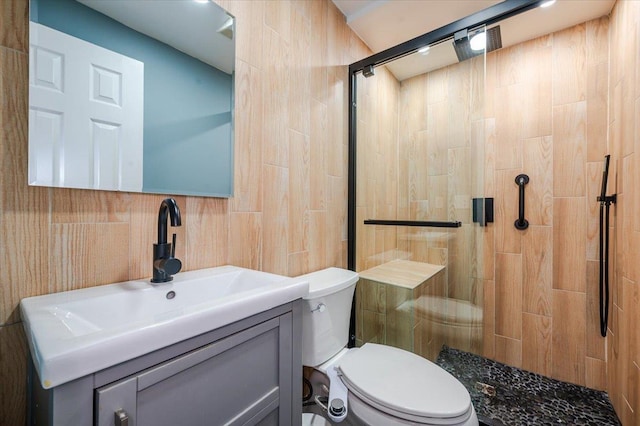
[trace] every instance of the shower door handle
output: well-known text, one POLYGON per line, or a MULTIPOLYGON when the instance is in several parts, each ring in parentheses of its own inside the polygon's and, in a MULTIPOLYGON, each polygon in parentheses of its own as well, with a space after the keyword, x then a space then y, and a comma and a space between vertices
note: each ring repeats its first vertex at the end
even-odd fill
POLYGON ((525 212, 525 186, 529 181, 528 175, 524 174, 520 174, 515 178, 515 182, 519 187, 519 216, 514 223, 514 226, 519 230, 523 230, 527 229, 529 225, 528 221, 524 218, 525 212))

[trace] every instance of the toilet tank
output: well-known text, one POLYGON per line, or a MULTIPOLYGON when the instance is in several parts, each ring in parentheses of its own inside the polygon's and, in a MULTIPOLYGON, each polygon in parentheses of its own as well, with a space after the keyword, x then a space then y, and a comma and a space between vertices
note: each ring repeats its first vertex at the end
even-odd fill
POLYGON ((349 323, 354 290, 359 275, 355 272, 333 267, 297 277, 309 281, 309 295, 304 299, 303 308, 303 336, 302 349, 303 365, 313 367, 321 364, 331 358, 347 345, 349 333, 349 323))

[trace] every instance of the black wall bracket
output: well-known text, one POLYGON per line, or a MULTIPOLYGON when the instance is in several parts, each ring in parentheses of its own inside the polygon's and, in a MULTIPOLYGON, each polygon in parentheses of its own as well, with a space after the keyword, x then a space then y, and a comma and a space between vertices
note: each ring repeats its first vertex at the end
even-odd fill
POLYGON ((472 219, 474 223, 478 223, 482 227, 486 226, 489 223, 494 223, 494 198, 472 198, 472 219))

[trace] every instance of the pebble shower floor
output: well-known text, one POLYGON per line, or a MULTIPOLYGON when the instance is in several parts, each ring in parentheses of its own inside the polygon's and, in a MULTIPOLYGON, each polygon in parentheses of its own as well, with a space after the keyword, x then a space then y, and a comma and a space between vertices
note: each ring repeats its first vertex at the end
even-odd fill
POLYGON ((476 355, 444 346, 439 355, 436 363, 461 381, 469 391, 481 425, 492 426, 531 425, 540 426, 555 425, 589 425, 600 426, 620 424, 607 394, 603 392, 549 378, 513 367, 476 355))

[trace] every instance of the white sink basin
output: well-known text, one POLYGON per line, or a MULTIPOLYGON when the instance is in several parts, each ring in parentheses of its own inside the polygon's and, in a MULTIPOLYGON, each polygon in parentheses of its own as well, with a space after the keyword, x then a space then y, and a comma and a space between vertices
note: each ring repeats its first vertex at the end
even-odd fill
POLYGON ((153 285, 147 280, 132 281, 22 299, 20 304, 23 322, 34 363, 43 387, 48 389, 172 344, 209 331, 302 297, 308 293, 308 282, 277 275, 230 266, 179 273, 171 283, 153 285), (170 292, 176 295, 171 299, 170 292))

